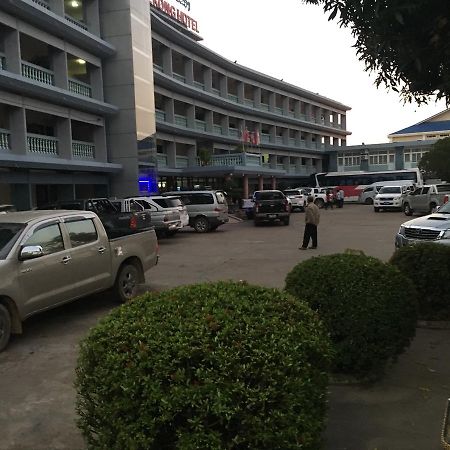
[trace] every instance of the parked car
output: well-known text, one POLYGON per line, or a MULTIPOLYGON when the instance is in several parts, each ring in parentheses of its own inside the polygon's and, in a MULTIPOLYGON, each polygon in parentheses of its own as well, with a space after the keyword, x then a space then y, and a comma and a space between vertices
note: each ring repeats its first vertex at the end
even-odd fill
POLYGON ((109 237, 121 236, 128 233, 128 234, 146 229, 151 226, 150 215, 140 211, 126 212, 122 212, 112 204, 110 200, 105 198, 91 198, 78 200, 60 201, 38 208, 40 210, 72 210, 91 211, 97 214, 102 222, 109 237))
POLYGON ((303 211, 306 205, 307 201, 307 194, 305 194, 303 190, 299 189, 288 189, 283 191, 284 194, 290 202, 291 204, 291 210, 293 211, 296 209, 303 211))
POLYGON ((442 205, 448 201, 450 194, 450 184, 438 184, 436 185, 427 185, 418 188, 411 192, 405 194, 403 198, 403 210, 406 216, 410 216, 415 212, 429 214, 433 212, 438 206, 442 205))
POLYGON ((0 214, 5 214, 11 212, 15 212, 16 210, 15 206, 10 204, 3 204, 1 205, 0 206, 0 214))
POLYGON ((359 197, 359 203, 361 203, 369 205, 373 205, 374 198, 378 194, 382 187, 387 186, 406 186, 406 190, 410 190, 414 189, 412 180, 398 180, 394 181, 386 181, 376 182, 364 188, 359 197))
POLYGON ((319 187, 301 187, 296 189, 299 189, 306 197, 306 201, 308 196, 313 196, 315 200, 314 199, 314 203, 320 208, 323 208, 326 202, 326 194, 327 188, 319 187))
POLYGON ((113 204, 123 212, 131 212, 142 211, 149 215, 150 219, 150 224, 154 227, 156 232, 159 237, 164 236, 170 237, 177 233, 182 227, 178 208, 174 207, 167 207, 165 201, 161 206, 157 201, 159 197, 132 197, 124 199, 116 199, 112 200, 113 204))
POLYGON ((407 191, 407 186, 395 185, 397 186, 385 186, 380 189, 379 193, 375 196, 373 205, 375 213, 381 210, 402 210, 403 204, 403 193, 407 191))
POLYGON ((22 333, 22 321, 32 315, 88 295, 113 288, 113 292, 120 301, 127 301, 137 294, 137 285, 145 281, 145 273, 158 262, 158 244, 154 229, 109 239, 101 221, 95 213, 86 211, 38 211, 15 212, 0 216, 0 351, 6 347, 11 333, 22 333))
POLYGON ((178 191, 165 193, 164 196, 175 196, 180 198, 186 207, 189 215, 189 224, 196 232, 201 233, 215 230, 221 225, 229 221, 228 212, 228 206, 224 192, 219 190, 195 190, 191 191, 178 191))
POLYGON ((290 209, 288 201, 285 195, 280 190, 266 190, 262 191, 255 191, 253 195, 254 201, 254 210, 253 214, 255 227, 256 226, 264 222, 271 222, 280 221, 285 225, 289 225, 290 219, 290 209))
POLYGON ((448 202, 437 209, 435 213, 407 221, 401 225, 395 239, 395 245, 397 248, 421 242, 430 242, 445 245, 450 245, 450 202, 448 202))
POLYGON ((189 225, 189 215, 186 207, 179 196, 153 196, 152 199, 161 206, 165 206, 169 208, 174 208, 178 209, 180 216, 181 226, 184 227, 189 225))

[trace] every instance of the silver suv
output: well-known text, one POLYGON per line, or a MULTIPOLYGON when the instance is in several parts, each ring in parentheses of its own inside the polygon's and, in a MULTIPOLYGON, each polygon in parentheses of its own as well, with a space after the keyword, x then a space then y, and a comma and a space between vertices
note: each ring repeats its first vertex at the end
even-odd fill
POLYGON ((215 230, 221 225, 229 221, 228 212, 228 205, 223 191, 205 190, 195 190, 191 191, 182 191, 168 192, 163 195, 176 196, 180 198, 186 207, 189 215, 189 224, 196 232, 201 233, 215 230))

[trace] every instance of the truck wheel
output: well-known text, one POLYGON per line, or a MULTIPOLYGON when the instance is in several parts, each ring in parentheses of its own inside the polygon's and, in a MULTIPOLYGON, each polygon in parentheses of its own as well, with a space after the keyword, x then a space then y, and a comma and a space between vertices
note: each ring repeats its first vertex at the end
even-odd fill
POLYGON ((120 302, 124 303, 134 298, 137 294, 140 277, 139 269, 133 264, 126 264, 121 267, 117 276, 116 281, 114 288, 114 293, 117 298, 120 302))
POLYGON ((378 213, 380 210, 378 207, 374 207, 374 212, 378 213))
POLYGON ((9 341, 11 332, 11 318, 10 314, 8 310, 4 305, 0 304, 0 352, 6 347, 9 341))
POLYGON ((413 213, 413 211, 408 203, 405 203, 403 207, 404 214, 407 216, 411 216, 413 213))
POLYGON ((316 199, 314 202, 319 208, 323 208, 324 204, 324 200, 319 198, 320 199, 316 199))
POLYGON ((284 219, 283 220, 283 224, 286 226, 288 226, 290 222, 290 218, 289 217, 284 219))
POLYGON ((372 205, 373 203, 373 199, 369 197, 367 199, 366 197, 365 204, 368 205, 372 205))
POLYGON ((193 226, 194 230, 198 233, 203 233, 208 232, 210 227, 209 222, 206 217, 200 217, 196 218, 193 226))
POLYGON ((436 211, 437 205, 435 203, 431 203, 430 206, 429 210, 429 214, 431 214, 436 211))

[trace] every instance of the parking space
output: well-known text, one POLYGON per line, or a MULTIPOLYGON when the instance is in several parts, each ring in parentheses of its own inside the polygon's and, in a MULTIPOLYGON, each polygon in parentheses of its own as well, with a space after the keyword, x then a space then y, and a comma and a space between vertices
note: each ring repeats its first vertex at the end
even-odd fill
MULTIPOLYGON (((406 219, 402 213, 374 213, 372 208, 362 205, 347 205, 342 209, 322 211, 319 229, 319 249, 300 252, 297 248, 303 233, 304 213, 293 213, 290 226, 278 225, 255 227, 251 221, 232 221, 212 233, 198 234, 188 228, 172 238, 160 240, 160 264, 148 273, 146 289, 161 290, 185 284, 227 279, 241 280, 272 287, 283 288, 286 275, 297 262, 313 256, 341 252, 351 248, 388 261, 394 250, 394 237, 399 225, 406 219)), ((76 416, 74 410, 75 393, 73 384, 78 342, 98 320, 116 306, 106 293, 79 301, 34 317, 25 323, 23 336, 14 337, 6 351, 0 355, 0 396, 2 407, 0 411, 0 449, 16 450, 21 449, 81 449, 85 447, 75 424, 76 416)))

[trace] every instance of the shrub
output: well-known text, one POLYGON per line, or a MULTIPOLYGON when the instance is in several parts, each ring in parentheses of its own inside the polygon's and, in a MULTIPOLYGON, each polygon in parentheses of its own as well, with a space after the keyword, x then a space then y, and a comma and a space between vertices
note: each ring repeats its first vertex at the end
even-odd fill
POLYGON ((243 283, 222 282, 178 288, 158 294, 147 294, 115 310, 95 327, 81 345, 77 371, 77 410, 80 416, 79 425, 91 448, 100 449, 187 450, 202 449, 301 449, 318 450, 324 420, 330 351, 330 343, 316 314, 305 304, 278 290, 252 286, 243 283))
POLYGON ((400 273, 397 269, 374 258, 359 254, 347 253, 313 258, 299 264, 286 277, 286 290, 298 298, 304 299, 318 314, 328 329, 335 351, 333 370, 342 373, 351 374, 364 379, 378 378, 382 373, 387 363, 403 351, 409 344, 414 335, 417 315, 416 308, 416 293, 409 279, 400 273))
POLYGON ((450 246, 427 243, 401 248, 395 252, 390 262, 411 279, 418 292, 419 304, 419 318, 427 320, 450 320, 450 246))

